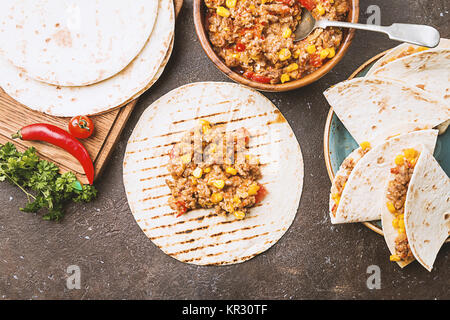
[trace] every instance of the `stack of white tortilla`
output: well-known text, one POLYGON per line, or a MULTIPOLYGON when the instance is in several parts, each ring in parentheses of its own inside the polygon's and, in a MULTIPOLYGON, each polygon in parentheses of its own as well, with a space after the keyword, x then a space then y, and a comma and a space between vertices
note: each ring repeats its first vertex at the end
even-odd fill
MULTIPOLYGON (((403 44, 391 50, 373 66, 367 76, 342 82, 326 90, 324 94, 336 114, 356 141, 369 150, 364 153, 362 147, 352 152, 343 163, 334 178, 330 194, 330 215, 332 223, 366 222, 383 219, 383 228, 386 241, 392 253, 397 232, 391 225, 385 226, 386 221, 392 222, 392 215, 386 208, 386 190, 388 181, 392 179, 390 168, 395 167, 394 158, 408 148, 414 148, 433 160, 427 160, 428 165, 424 165, 424 160, 419 160, 420 167, 411 180, 410 189, 419 189, 421 185, 431 184, 420 180, 420 175, 437 177, 435 183, 440 189, 422 188, 426 194, 417 195, 408 193, 406 207, 415 209, 406 211, 404 217, 405 226, 415 258, 431 271, 434 260, 448 233, 449 226, 443 217, 449 214, 449 198, 450 190, 447 176, 432 155, 436 144, 437 134, 446 131, 450 117, 450 41, 442 38, 440 46, 434 49, 419 48, 408 44, 403 44), (418 238, 434 245, 428 245, 427 250, 415 250, 418 238), (432 202, 425 211, 417 199, 427 199, 432 202), (420 222, 427 220, 429 216, 436 217, 432 226, 420 222), (436 197, 443 198, 444 204, 436 202, 436 197), (424 252, 434 253, 424 258, 424 252)), ((401 268, 407 264, 400 262, 401 268)))
POLYGON ((115 0, 74 0, 70 1, 48 0, 5 0, 0 2, 0 53, 0 87, 9 95, 19 102, 32 109, 52 115, 65 117, 98 114, 123 105, 136 98, 151 86, 160 76, 171 54, 174 31, 175 14, 172 0, 138 0, 130 2, 115 0))
POLYGON ((201 265, 223 265, 243 262, 268 249, 280 239, 294 220, 301 196, 303 183, 303 161, 300 147, 289 125, 275 106, 261 94, 255 91, 233 83, 211 82, 200 82, 183 86, 168 93, 156 101, 143 113, 128 142, 123 165, 123 178, 129 205, 136 221, 147 236, 157 246, 167 254, 182 262, 201 265), (187 131, 198 125, 199 119, 204 119, 214 124, 221 123, 228 132, 243 127, 248 129, 251 135, 249 149, 249 153, 259 158, 261 165, 262 179, 258 181, 264 186, 268 193, 261 203, 251 208, 249 213, 243 220, 238 220, 232 214, 226 215, 215 214, 213 209, 201 209, 189 211, 179 217, 169 205, 170 190, 165 181, 170 177, 167 167, 170 151, 187 131))

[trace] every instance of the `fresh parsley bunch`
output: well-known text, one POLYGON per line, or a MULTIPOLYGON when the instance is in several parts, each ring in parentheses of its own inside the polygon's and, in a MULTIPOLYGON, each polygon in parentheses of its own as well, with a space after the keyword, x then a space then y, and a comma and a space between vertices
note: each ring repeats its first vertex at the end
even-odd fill
POLYGON ((27 195, 28 201, 27 205, 19 210, 36 213, 42 209, 47 209, 43 217, 44 220, 60 220, 64 214, 63 207, 66 202, 88 202, 94 199, 97 194, 97 190, 92 185, 82 185, 77 179, 73 172, 59 173, 59 168, 53 163, 41 159, 37 156, 35 148, 30 147, 23 153, 17 150, 14 144, 8 142, 4 145, 0 145, 0 181, 8 181, 16 185, 27 195))

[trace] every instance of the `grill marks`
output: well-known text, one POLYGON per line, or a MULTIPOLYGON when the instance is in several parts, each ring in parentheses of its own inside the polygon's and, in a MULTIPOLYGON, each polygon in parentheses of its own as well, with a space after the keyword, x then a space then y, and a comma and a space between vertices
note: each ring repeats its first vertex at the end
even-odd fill
MULTIPOLYGON (((154 135, 150 137, 138 137, 129 141, 126 154, 131 156, 127 163, 142 163, 138 166, 145 168, 129 173, 137 176, 141 193, 138 201, 142 202, 155 201, 154 205, 140 210, 138 222, 149 239, 168 254, 183 262, 192 263, 218 265, 229 264, 248 260, 266 249, 280 238, 279 233, 288 229, 284 227, 271 231, 272 219, 261 221, 261 209, 252 213, 242 221, 237 219, 221 220, 217 213, 211 212, 201 216, 185 216, 175 219, 176 213, 171 210, 164 198, 170 196, 170 192, 159 195, 150 190, 166 187, 163 179, 170 176, 166 169, 167 163, 163 157, 168 157, 171 147, 179 141, 178 137, 186 131, 190 121, 197 121, 201 119, 206 119, 212 123, 225 125, 233 123, 237 129, 242 121, 242 126, 256 132, 250 137, 256 143, 248 148, 256 156, 266 156, 265 150, 275 144, 284 142, 289 137, 284 137, 274 141, 271 137, 281 132, 279 110, 255 107, 249 116, 238 114, 244 106, 241 99, 234 101, 224 101, 220 103, 234 106, 225 112, 215 112, 186 119, 175 119, 170 123, 163 124, 171 130, 167 133, 154 135), (265 246, 257 245, 255 249, 248 248, 246 256, 242 257, 231 248, 238 248, 240 242, 252 241, 256 239, 262 239, 254 242, 265 246), (230 120, 222 121, 228 113, 230 120), (172 252, 167 251, 171 248, 172 252)), ((207 110, 218 111, 211 108, 203 108, 204 103, 200 103, 200 98, 189 99, 190 105, 202 105, 202 111, 207 110)), ((179 111, 170 113, 170 118, 182 117, 186 110, 178 107, 179 111)), ((261 165, 266 167, 278 162, 276 158, 271 157, 261 165)), ((164 107, 175 106, 174 101, 167 104, 160 104, 158 112, 164 107)), ((149 120, 143 125, 151 128, 153 119, 149 120)), ((259 203, 254 207, 266 206, 267 202, 259 203)), ((191 108, 193 112, 199 114, 200 109, 191 108)), ((266 185, 274 181, 270 181, 261 184, 266 185)), ((218 103, 212 103, 212 107, 218 103)))

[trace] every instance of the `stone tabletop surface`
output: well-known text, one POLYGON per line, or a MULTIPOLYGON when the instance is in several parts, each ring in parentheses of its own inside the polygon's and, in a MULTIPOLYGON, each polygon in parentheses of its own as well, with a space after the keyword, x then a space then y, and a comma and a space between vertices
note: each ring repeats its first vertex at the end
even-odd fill
MULTIPOLYGON (((40 217, 18 211, 27 199, 19 189, 6 183, 0 183, 0 299, 413 299, 450 299, 450 245, 443 245, 431 274, 416 262, 402 270, 388 259, 389 253, 383 238, 361 224, 332 225, 328 216, 328 200, 330 184, 324 161, 323 146, 323 131, 329 107, 322 93, 327 88, 345 79, 360 65, 373 56, 398 44, 381 34, 358 31, 345 57, 330 73, 315 83, 294 91, 283 93, 264 93, 281 111, 293 129, 302 149, 305 165, 304 189, 296 218, 284 236, 269 250, 244 263, 218 267, 199 266, 184 264, 166 255, 147 238, 137 225, 130 211, 125 195, 122 179, 122 161, 127 140, 143 111, 154 101, 169 91, 187 83, 202 81, 231 81, 215 67, 202 50, 195 32, 192 15, 192 0, 186 0, 177 21, 174 51, 164 73, 154 86, 140 98, 106 167, 103 175, 96 184, 99 191, 98 199, 91 203, 69 205, 64 220, 59 223, 43 221, 40 217), (80 268, 81 289, 68 289, 66 281, 74 264, 80 268), (370 286, 375 273, 380 275, 379 286, 370 286)), ((366 23, 375 5, 379 7, 383 26, 398 22, 428 24, 438 28, 442 37, 450 38, 450 3, 446 0, 387 1, 379 0, 363 1, 360 10, 360 22, 366 23)))

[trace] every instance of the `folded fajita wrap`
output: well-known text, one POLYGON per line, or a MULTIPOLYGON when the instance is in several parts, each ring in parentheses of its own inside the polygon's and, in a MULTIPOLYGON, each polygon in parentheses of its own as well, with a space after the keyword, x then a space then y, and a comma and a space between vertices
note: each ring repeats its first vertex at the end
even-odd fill
POLYGON ((389 171, 394 163, 394 158, 398 151, 411 146, 419 148, 423 145, 431 152, 433 152, 437 139, 438 131, 430 129, 428 130, 419 130, 393 137, 378 145, 372 148, 369 143, 363 143, 361 147, 350 154, 343 162, 333 181, 330 193, 329 207, 331 220, 332 224, 372 221, 381 219, 380 199, 384 196, 385 185, 389 176, 389 171))
POLYGON ((428 149, 422 145, 418 150, 414 148, 398 149, 398 154, 394 158, 394 166, 390 169, 391 173, 389 180, 385 188, 385 195, 382 208, 382 223, 385 240, 391 253, 390 260, 398 263, 402 268, 416 259, 429 271, 431 271, 438 252, 449 235, 450 227, 450 180, 428 149))
POLYGON ((450 119, 450 106, 437 97, 419 88, 394 80, 369 77, 370 78, 358 78, 342 82, 326 90, 324 94, 333 110, 356 141, 360 144, 366 141, 375 146, 390 137, 417 129, 431 129, 450 119))

